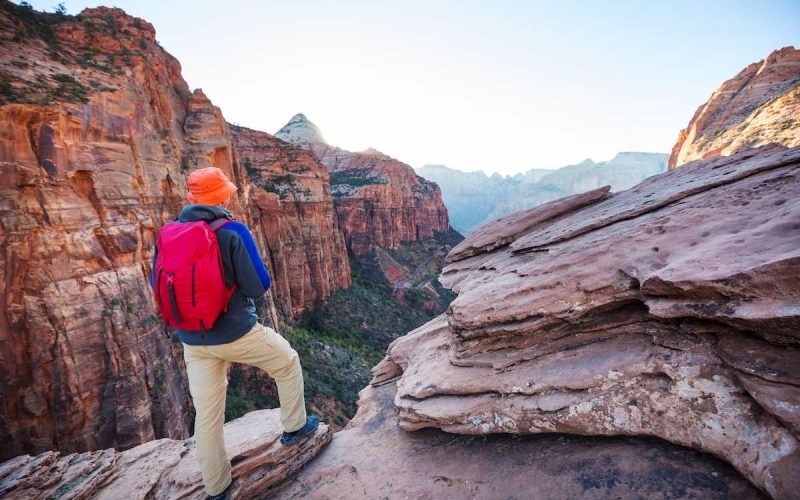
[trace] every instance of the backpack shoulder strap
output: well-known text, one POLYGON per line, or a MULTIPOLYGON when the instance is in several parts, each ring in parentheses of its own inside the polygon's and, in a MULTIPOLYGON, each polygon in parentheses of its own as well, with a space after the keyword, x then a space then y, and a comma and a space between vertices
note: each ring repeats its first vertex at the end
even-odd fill
POLYGON ((229 223, 234 221, 230 219, 224 218, 218 218, 208 222, 210 229, 215 232, 217 231, 229 223))

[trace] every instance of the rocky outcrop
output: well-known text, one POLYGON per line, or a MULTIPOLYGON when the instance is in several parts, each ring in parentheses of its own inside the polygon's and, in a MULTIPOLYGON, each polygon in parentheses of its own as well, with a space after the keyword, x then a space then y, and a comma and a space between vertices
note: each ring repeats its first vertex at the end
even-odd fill
MULTIPOLYGON (((114 500, 123 498, 133 500, 153 498, 166 499, 206 499, 198 467, 193 439, 181 441, 161 438, 122 452, 111 449, 66 455, 50 451, 37 456, 23 455, 0 465, 0 496, 7 498, 46 499, 54 498, 67 499, 93 498, 114 500)), ((279 441, 282 431, 278 409, 253 412, 225 425, 225 438, 228 455, 232 463, 233 486, 231 493, 233 498, 253 498, 268 494, 273 487, 298 470, 330 442, 333 433, 323 423, 314 435, 293 447, 282 446, 279 441)))
POLYGON ((251 206, 265 236, 266 255, 274 272, 274 286, 280 307, 284 309, 286 317, 295 317, 339 289, 349 287, 351 283, 350 268, 344 240, 333 206, 328 172, 312 154, 263 132, 232 125, 234 143, 237 155, 248 173, 251 184, 257 187, 251 197, 251 206))
POLYGON ((414 241, 432 237, 438 232, 446 233, 449 229, 448 215, 441 198, 441 191, 437 185, 418 176, 410 166, 372 149, 361 152, 351 152, 326 144, 318 128, 303 115, 298 113, 289 123, 276 133, 277 137, 312 152, 330 172, 330 183, 340 227, 344 233, 348 249, 353 256, 360 256, 370 252, 376 246, 396 249, 402 241, 414 241))
POLYGON ((731 154, 744 147, 755 147, 774 142, 790 147, 800 145, 800 51, 791 46, 773 52, 764 60, 751 64, 734 77, 724 83, 714 92, 706 103, 700 106, 685 129, 681 130, 669 160, 669 169, 675 168, 693 160, 731 154))
POLYGON ((597 192, 594 201, 579 197, 540 206, 514 218, 534 225, 496 223, 464 241, 452 254, 440 280, 458 294, 447 313, 394 342, 375 372, 374 385, 393 381, 397 376, 395 403, 401 428, 412 430, 432 427, 459 434, 559 433, 606 436, 651 436, 718 456, 735 467, 746 479, 776 498, 790 498, 797 492, 800 466, 800 335, 800 288, 800 150, 771 146, 690 164, 649 179, 630 190, 607 196, 597 192), (483 241, 491 233, 500 244, 483 241))
POLYGON ((757 490, 726 464, 709 456, 654 439, 622 437, 608 438, 561 435, 531 436, 458 436, 431 429, 407 432, 397 427, 397 417, 393 406, 394 386, 387 384, 362 391, 357 415, 343 431, 338 432, 330 445, 296 475, 274 490, 274 497, 283 499, 312 498, 316 499, 433 498, 543 498, 551 499, 602 498, 628 499, 658 498, 761 499, 757 490))

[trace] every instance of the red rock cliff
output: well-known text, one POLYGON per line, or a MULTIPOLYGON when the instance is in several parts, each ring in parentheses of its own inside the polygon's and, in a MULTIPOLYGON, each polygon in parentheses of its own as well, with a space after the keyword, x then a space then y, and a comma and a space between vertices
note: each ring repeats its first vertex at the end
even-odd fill
POLYGON ((251 197, 251 208, 255 211, 265 238, 266 255, 273 271, 274 285, 279 303, 287 316, 295 317, 336 290, 350 286, 350 269, 344 240, 333 206, 328 172, 312 154, 263 132, 232 126, 235 150, 248 173, 252 185, 256 186, 251 197))
MULTIPOLYGON (((200 90, 191 93, 181 75, 179 63, 156 43, 153 26, 118 9, 90 8, 75 17, 44 14, 4 1, 0 2, 0 160, 2 181, 0 274, 4 283, 4 313, 0 320, 0 457, 47 450, 81 451, 106 447, 126 448, 158 437, 185 438, 189 432, 191 411, 179 348, 162 329, 147 283, 156 232, 163 223, 175 217, 183 203, 189 171, 212 164, 220 167, 241 187, 231 205, 236 216, 250 224, 263 252, 267 247, 258 209, 249 205, 251 186, 233 148, 230 130, 221 113, 200 90)), ((295 304, 291 289, 285 300, 295 304)))
POLYGON ((0 158, 3 180, 0 270, 3 280, 5 313, 0 319, 1 383, 2 457, 46 449, 83 450, 111 446, 125 448, 158 437, 184 438, 189 432, 187 391, 174 345, 162 330, 148 288, 149 263, 157 227, 178 210, 185 176, 179 171, 185 142, 182 124, 187 120, 189 92, 180 75, 180 64, 156 45, 153 27, 116 9, 89 9, 77 19, 44 17, 4 2, 0 8, 0 67, 7 83, 0 112, 0 158))
POLYGON ((397 248, 402 241, 410 241, 433 237, 435 232, 446 232, 450 228, 447 211, 442 201, 440 189, 436 184, 418 176, 410 166, 372 149, 361 152, 350 152, 327 144, 315 125, 300 113, 275 135, 280 138, 312 152, 331 173, 331 188, 338 217, 350 253, 355 256, 366 254, 375 246, 397 248))
POLYGON ((696 112, 685 129, 681 130, 669 160, 670 170, 693 160, 731 154, 742 147, 753 147, 775 142, 788 146, 800 146, 800 51, 791 46, 775 51, 762 61, 751 64, 730 80, 724 82, 696 112))

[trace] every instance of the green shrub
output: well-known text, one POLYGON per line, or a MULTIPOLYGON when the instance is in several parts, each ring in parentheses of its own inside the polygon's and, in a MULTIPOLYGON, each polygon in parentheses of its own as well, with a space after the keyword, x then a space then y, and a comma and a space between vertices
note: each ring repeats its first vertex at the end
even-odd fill
POLYGON ((330 178, 331 191, 334 198, 340 198, 350 196, 361 187, 371 185, 379 185, 388 184, 389 180, 388 178, 370 176, 371 172, 370 169, 350 169, 331 173, 330 178))
POLYGON ((88 102, 86 88, 78 81, 70 75, 61 73, 52 75, 52 79, 59 83, 56 88, 50 91, 50 95, 53 97, 62 99, 71 102, 88 102))

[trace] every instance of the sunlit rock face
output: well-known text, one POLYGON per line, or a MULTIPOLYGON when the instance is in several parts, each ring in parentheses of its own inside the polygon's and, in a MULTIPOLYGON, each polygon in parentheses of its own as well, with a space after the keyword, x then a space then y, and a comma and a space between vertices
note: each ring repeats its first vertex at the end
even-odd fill
POLYGON ((652 436, 722 457, 755 485, 777 498, 790 498, 797 491, 800 466, 800 289, 795 285, 800 278, 800 150, 769 146, 687 165, 649 179, 630 190, 610 195, 603 189, 537 207, 484 226, 452 250, 440 280, 459 294, 447 313, 392 343, 385 359, 375 370, 375 385, 398 378, 395 401, 401 428, 412 430, 432 427, 459 434, 548 433, 652 436))
POLYGON ((319 128, 313 123, 303 114, 299 113, 292 117, 289 122, 276 133, 275 137, 293 145, 311 152, 318 157, 329 148, 319 128))
POLYGON ((693 160, 731 154, 742 148, 759 146, 774 142, 790 147, 800 145, 800 51, 790 46, 773 52, 764 60, 749 65, 733 78, 723 83, 711 96, 708 101, 699 107, 685 129, 681 130, 669 160, 669 169, 675 168, 693 160))
POLYGON ((157 228, 177 213, 185 187, 185 174, 179 167, 213 152, 196 148, 188 155, 187 143, 204 129, 183 130, 200 111, 181 76, 179 63, 156 44, 152 25, 115 9, 88 9, 77 19, 62 19, 47 28, 60 55, 56 58, 37 34, 38 19, 27 21, 16 16, 14 8, 5 2, 0 9, 0 64, 15 90, 0 109, 0 161, 3 178, 0 272, 3 276, 6 314, 0 320, 2 418, 0 457, 57 448, 72 451, 111 447, 126 448, 157 437, 188 438, 188 394, 175 346, 163 332, 149 291, 148 272, 157 228), (89 52, 93 63, 81 66, 77 60, 89 52), (125 61, 115 55, 130 52, 125 61))
POLYGON ((338 289, 350 287, 351 277, 345 242, 334 209, 328 172, 312 154, 266 133, 232 125, 235 149, 254 187, 251 198, 251 208, 257 212, 257 218, 265 236, 267 255, 274 269, 274 287, 280 307, 284 309, 287 316, 295 317, 338 289))
POLYGON ((289 123, 276 133, 277 137, 311 152, 329 170, 331 189, 340 226, 344 234, 348 249, 353 256, 365 255, 376 246, 396 249, 402 241, 413 241, 432 237, 438 232, 447 232, 449 228, 448 214, 441 197, 441 191, 437 185, 417 175, 410 166, 372 149, 361 152, 351 152, 327 144, 316 126, 303 115, 298 113, 289 123))
MULTIPOLYGON (((194 439, 181 440, 159 439, 122 452, 110 449, 68 455, 50 451, 36 456, 24 455, 0 464, 0 494, 4 497, 34 499, 65 498, 73 499, 92 498, 114 500, 123 499, 176 498, 207 499, 197 464, 194 439)), ((280 445, 282 430, 279 409, 252 412, 225 425, 225 441, 228 455, 231 459, 233 483, 230 492, 233 498, 256 498, 269 494, 271 490, 304 465, 329 443, 332 437, 330 429, 324 424, 309 438, 294 446, 288 447, 280 445)))

